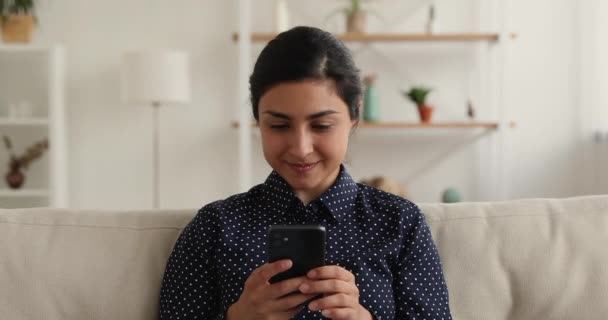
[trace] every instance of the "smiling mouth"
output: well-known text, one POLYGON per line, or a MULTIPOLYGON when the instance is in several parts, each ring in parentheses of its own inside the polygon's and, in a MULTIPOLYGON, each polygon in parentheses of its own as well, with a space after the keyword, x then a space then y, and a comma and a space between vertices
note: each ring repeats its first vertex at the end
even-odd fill
POLYGON ((306 173, 312 170, 319 162, 313 162, 311 163, 288 163, 290 167, 292 167, 296 172, 301 173, 306 173))

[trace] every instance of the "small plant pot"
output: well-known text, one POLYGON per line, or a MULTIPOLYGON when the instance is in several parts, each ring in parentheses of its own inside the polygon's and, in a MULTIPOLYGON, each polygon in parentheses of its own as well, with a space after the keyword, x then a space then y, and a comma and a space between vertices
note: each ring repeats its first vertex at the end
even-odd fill
POLYGON ((418 105, 418 110, 421 122, 424 123, 428 123, 431 121, 432 115, 434 109, 432 106, 426 105, 420 105, 419 107, 418 105))
POLYGON ((346 29, 347 33, 365 33, 366 31, 367 19, 367 15, 365 11, 360 10, 350 13, 347 17, 347 24, 346 29))
POLYGON ((27 43, 31 42, 32 36, 35 26, 35 19, 33 15, 10 15, 2 19, 2 38, 5 43, 27 43))

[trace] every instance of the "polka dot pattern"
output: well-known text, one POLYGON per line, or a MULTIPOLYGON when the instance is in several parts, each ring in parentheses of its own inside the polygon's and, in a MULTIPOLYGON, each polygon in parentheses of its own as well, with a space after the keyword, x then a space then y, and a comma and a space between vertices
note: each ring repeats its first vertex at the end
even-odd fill
MULTIPOLYGON (((265 182, 244 193, 206 205, 186 227, 178 239, 167 264, 160 295, 160 319, 224 319, 228 307, 239 299, 246 279, 252 271, 266 262, 267 256, 266 234, 269 226, 279 224, 317 224, 325 226, 327 231, 326 262, 343 267, 355 275, 360 294, 360 303, 371 312, 376 319, 451 319, 447 290, 438 253, 423 215, 416 205, 402 198, 365 185, 357 184, 342 166, 337 181, 321 197, 305 206, 295 195, 287 183, 276 172, 272 172, 265 182)), ((292 319, 323 319, 320 313, 305 309, 292 319)))

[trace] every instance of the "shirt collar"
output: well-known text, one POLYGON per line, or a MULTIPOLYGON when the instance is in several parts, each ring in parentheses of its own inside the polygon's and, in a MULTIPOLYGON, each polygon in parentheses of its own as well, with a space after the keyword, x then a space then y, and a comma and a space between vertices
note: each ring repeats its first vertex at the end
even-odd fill
MULTIPOLYGON (((312 202, 320 201, 338 222, 354 210, 359 188, 358 185, 348 173, 343 165, 341 165, 339 174, 334 184, 317 199, 312 202)), ((263 194, 272 203, 286 210, 294 200, 299 200, 289 185, 276 171, 272 171, 264 183, 263 194)))

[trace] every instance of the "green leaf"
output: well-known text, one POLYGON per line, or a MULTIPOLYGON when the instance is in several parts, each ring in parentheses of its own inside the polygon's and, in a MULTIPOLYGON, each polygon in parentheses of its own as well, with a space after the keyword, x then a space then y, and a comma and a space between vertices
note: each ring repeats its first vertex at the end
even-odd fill
POLYGON ((402 91, 403 95, 410 99, 413 102, 418 106, 426 104, 425 103, 427 95, 433 90, 431 88, 423 87, 413 87, 408 91, 402 91))
POLYGON ((13 14, 33 14, 35 6, 35 0, 0 0, 0 15, 7 16, 13 14))

